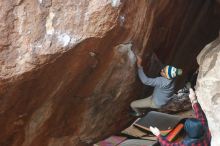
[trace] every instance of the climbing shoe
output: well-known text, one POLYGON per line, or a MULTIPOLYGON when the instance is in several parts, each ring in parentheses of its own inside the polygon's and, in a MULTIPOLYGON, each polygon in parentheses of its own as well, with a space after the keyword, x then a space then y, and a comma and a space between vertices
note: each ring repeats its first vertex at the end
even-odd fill
POLYGON ((129 114, 135 117, 139 117, 143 115, 139 113, 134 111, 130 111, 129 114))

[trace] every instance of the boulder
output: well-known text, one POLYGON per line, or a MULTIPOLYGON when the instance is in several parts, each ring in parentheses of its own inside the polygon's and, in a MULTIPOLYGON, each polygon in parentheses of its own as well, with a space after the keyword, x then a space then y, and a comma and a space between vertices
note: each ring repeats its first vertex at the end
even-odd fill
POLYGON ((220 67, 220 40, 219 36, 216 40, 205 46, 205 47, 200 53, 197 58, 197 59, 199 66, 199 72, 196 87, 196 91, 198 98, 198 100, 207 117, 210 130, 211 130, 212 137, 212 141, 211 145, 216 146, 220 145, 219 134, 220 136, 220 118, 219 114, 220 110, 220 71, 219 73, 220 67))
POLYGON ((196 63, 193 58, 208 41, 213 39, 218 25, 212 21, 212 2, 205 0, 195 1, 187 0, 181 1, 159 0, 36 0, 1 0, 0 5, 0 88, 0 146, 82 146, 91 144, 123 129, 132 119, 128 114, 130 102, 135 99, 142 98, 145 94, 143 86, 137 78, 135 62, 135 54, 140 54, 144 61, 144 66, 146 73, 153 76, 158 75, 160 61, 164 63, 171 63, 180 67, 186 71, 194 67, 196 63), (184 54, 187 59, 180 59, 184 54))

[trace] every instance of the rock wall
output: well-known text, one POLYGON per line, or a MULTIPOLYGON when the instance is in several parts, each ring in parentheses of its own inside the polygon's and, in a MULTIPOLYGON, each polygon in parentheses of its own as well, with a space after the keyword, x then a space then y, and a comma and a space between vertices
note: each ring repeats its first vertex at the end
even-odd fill
POLYGON ((144 0, 140 1, 128 1, 124 4, 118 0, 76 0, 72 1, 68 0, 30 0, 22 0, 17 1, 0 1, 0 8, 3 13, 0 14, 1 33, 0 50, 1 65, 0 76, 0 130, 0 146, 71 146, 91 144, 92 142, 108 135, 123 127, 129 120, 127 112, 130 97, 135 86, 134 56, 131 51, 132 41, 137 42, 137 46, 142 46, 141 40, 143 39, 147 29, 141 30, 144 26, 143 20, 145 19, 147 13, 148 5, 144 0))
POLYGON ((186 52, 187 61, 191 61, 190 66, 197 64, 192 57, 201 49, 205 42, 213 38, 216 27, 212 27, 202 32, 197 29, 206 27, 208 22, 212 26, 211 12, 213 4, 209 1, 203 0, 198 1, 184 0, 168 1, 160 0, 54 0, 0 0, 0 7, 0 77, 0 146, 77 146, 90 145, 94 142, 124 128, 131 119, 128 115, 129 104, 133 99, 141 97, 143 89, 136 76, 135 59, 133 51, 141 54, 145 62, 145 70, 151 73, 159 69, 158 57, 164 63, 179 63, 183 69, 190 68, 185 64, 180 64, 178 59, 171 59, 177 51, 180 57, 185 47, 195 43, 198 51, 192 51, 190 57, 186 52), (205 33, 204 39, 192 39, 205 33), (194 24, 191 30, 190 24, 194 24))
POLYGON ((199 64, 199 73, 196 86, 196 92, 198 96, 198 99, 208 119, 208 121, 212 136, 212 144, 210 145, 216 146, 220 145, 219 134, 220 136, 220 118, 219 114, 220 110, 220 89, 219 91, 220 85, 220 71, 219 73, 220 67, 220 40, 219 36, 216 40, 207 45, 206 46, 200 53, 197 58, 197 60, 199 64))

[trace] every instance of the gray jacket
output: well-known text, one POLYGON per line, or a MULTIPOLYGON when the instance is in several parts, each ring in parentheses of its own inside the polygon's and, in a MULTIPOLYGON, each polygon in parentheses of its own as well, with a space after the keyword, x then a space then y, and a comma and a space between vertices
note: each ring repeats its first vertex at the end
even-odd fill
POLYGON ((138 68, 138 75, 140 79, 143 84, 148 85, 154 87, 153 96, 152 94, 154 104, 159 108, 163 105, 165 105, 170 99, 170 98, 174 93, 174 80, 170 80, 164 77, 160 77, 152 78, 147 77, 144 72, 142 67, 138 68))

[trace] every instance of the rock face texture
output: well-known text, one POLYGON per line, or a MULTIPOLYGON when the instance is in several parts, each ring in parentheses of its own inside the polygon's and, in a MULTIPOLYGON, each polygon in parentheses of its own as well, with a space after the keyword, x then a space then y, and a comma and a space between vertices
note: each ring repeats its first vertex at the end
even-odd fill
POLYGON ((141 54, 145 62, 145 71, 151 75, 155 75, 155 71, 159 70, 160 59, 163 63, 171 63, 188 71, 196 66, 196 62, 194 58, 205 44, 214 38, 219 27, 216 22, 216 18, 212 2, 204 0, 197 1, 185 0, 147 0, 41 0, 0 0, 0 83, 0 146, 79 146, 90 145, 96 141, 113 133, 125 127, 131 118, 128 116, 129 104, 133 99, 142 97, 143 88, 136 76, 135 59, 133 51, 141 54), (179 60, 183 56, 188 60, 179 60))
POLYGON ((220 118, 219 114, 220 110, 220 92, 219 88, 220 84, 220 71, 219 73, 220 67, 220 38, 219 38, 214 41, 206 46, 201 52, 197 58, 197 60, 200 66, 199 69, 199 73, 196 88, 196 92, 198 96, 198 99, 208 119, 209 125, 212 135, 212 145, 215 146, 220 145, 219 134, 220 136, 220 127, 219 122, 220 124, 220 118))

